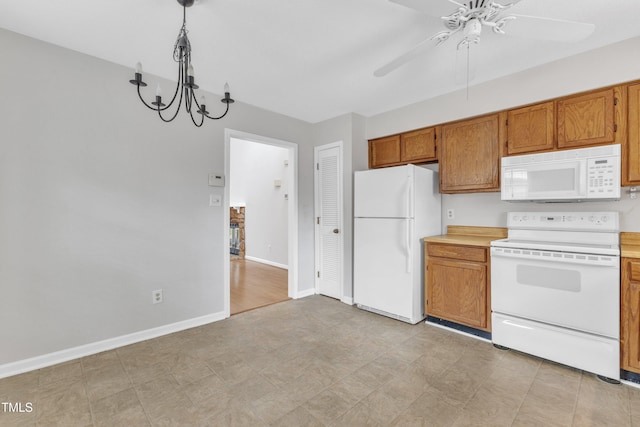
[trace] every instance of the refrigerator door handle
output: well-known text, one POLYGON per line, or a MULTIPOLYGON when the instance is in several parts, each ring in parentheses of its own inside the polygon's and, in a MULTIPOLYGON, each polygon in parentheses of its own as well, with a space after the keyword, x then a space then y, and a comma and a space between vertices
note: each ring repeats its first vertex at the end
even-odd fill
POLYGON ((413 217, 412 209, 413 193, 413 180, 411 175, 410 174, 407 178, 406 195, 406 211, 405 216, 409 218, 413 217))
POLYGON ((413 250, 412 245, 413 225, 413 221, 410 219, 406 219, 406 246, 407 250, 406 265, 406 272, 411 274, 412 270, 413 250))
POLYGON ((412 236, 413 232, 412 228, 413 222, 409 219, 413 217, 413 174, 409 174, 407 178, 407 182, 406 207, 407 209, 406 214, 407 218, 406 231, 406 252, 407 250, 406 269, 407 273, 412 273, 412 236))

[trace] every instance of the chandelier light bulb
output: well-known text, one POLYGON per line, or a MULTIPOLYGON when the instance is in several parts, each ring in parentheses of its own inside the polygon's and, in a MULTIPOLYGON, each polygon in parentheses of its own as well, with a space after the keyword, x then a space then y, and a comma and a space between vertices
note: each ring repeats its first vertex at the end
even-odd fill
POLYGON ((194 75, 194 70, 192 65, 190 64, 187 68, 187 76, 193 77, 194 75))
POLYGON ((200 105, 202 106, 206 105, 206 99, 204 95, 202 97, 201 95, 200 101, 200 105))
POLYGON ((225 83, 224 88, 225 95, 226 93, 230 93, 230 88, 228 83, 225 83))
POLYGON ((158 82, 156 90, 156 96, 162 96, 162 90, 160 85, 158 82))
POLYGON ((139 62, 138 61, 135 65, 135 73, 142 74, 142 64, 139 62))

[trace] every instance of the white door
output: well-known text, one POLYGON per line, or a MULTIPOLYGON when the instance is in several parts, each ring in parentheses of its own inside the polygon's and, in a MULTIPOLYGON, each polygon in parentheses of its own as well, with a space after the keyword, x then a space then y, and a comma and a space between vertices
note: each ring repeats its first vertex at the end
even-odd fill
POLYGON ((343 229, 342 178, 342 142, 315 147, 315 234, 316 292, 334 298, 341 299, 343 292, 343 260, 343 229))

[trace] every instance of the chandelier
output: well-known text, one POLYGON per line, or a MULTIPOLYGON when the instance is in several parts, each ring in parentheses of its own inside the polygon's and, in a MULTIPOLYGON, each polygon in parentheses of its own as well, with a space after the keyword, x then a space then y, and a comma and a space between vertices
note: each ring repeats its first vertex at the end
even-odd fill
POLYGON ((159 83, 156 90, 155 101, 148 103, 142 97, 140 88, 148 86, 142 79, 142 67, 140 63, 136 64, 134 80, 128 81, 137 87, 138 96, 144 105, 150 109, 156 111, 161 119, 165 122, 171 122, 176 118, 181 108, 183 99, 186 110, 189 114, 194 125, 198 127, 202 126, 205 118, 216 120, 223 118, 229 112, 229 105, 235 101, 230 97, 229 84, 224 85, 224 97, 220 101, 226 105, 225 113, 216 117, 210 115, 206 108, 206 97, 201 96, 199 102, 196 98, 195 90, 199 88, 195 83, 193 67, 191 63, 191 45, 187 35, 186 22, 186 8, 193 5, 194 0, 177 0, 183 8, 183 23, 174 46, 173 58, 178 64, 178 80, 173 96, 168 104, 163 103, 162 92, 159 83), (167 111, 177 99, 177 106, 173 115, 167 111), (196 114, 201 116, 199 122, 194 115, 194 108, 196 114))

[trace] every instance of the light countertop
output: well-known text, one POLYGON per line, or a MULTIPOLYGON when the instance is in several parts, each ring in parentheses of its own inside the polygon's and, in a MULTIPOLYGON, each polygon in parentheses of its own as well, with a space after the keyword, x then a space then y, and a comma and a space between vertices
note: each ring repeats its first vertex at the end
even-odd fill
POLYGON ((501 239, 507 237, 507 229, 499 227, 454 226, 448 226, 447 230, 447 234, 443 235, 425 237, 423 240, 426 243, 437 243, 484 247, 490 247, 491 241, 501 239))

